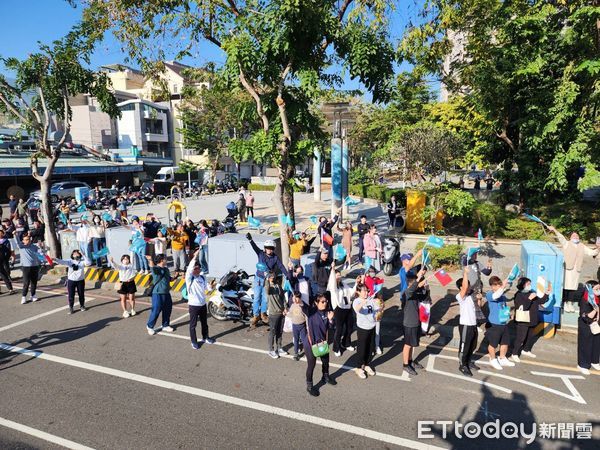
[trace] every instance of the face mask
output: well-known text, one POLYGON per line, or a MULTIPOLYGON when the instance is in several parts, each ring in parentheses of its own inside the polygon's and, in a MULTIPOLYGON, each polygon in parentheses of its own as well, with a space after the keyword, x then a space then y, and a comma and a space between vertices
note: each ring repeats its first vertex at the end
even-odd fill
POLYGON ((531 284, 527 284, 524 289, 525 292, 530 292, 531 290, 531 284))
POLYGON ((595 288, 593 291, 595 296, 600 296, 600 289, 596 290, 595 288))
POLYGON ((76 262, 77 261, 81 260, 81 257, 80 256, 76 256, 73 258, 76 262))
POLYGON ((581 241, 578 239, 571 239, 571 242, 575 244, 577 244, 581 241))

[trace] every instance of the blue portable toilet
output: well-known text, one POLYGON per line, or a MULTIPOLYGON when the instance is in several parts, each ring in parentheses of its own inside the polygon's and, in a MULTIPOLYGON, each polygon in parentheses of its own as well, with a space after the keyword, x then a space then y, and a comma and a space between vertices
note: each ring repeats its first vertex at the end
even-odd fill
POLYGON ((537 278, 540 275, 552 284, 552 293, 549 300, 547 309, 540 309, 540 321, 547 323, 560 324, 564 275, 564 259, 562 251, 552 244, 547 242, 531 240, 527 240, 521 242, 521 261, 520 266, 526 277, 532 280, 532 285, 535 286, 537 278))

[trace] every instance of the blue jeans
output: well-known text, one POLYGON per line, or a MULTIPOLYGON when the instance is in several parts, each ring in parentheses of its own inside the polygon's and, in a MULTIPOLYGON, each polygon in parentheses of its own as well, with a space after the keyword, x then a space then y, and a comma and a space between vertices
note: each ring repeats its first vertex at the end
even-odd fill
POLYGON ((294 349, 294 353, 297 354, 299 353, 299 349, 300 341, 301 340, 303 346, 306 351, 310 351, 310 346, 307 337, 306 324, 292 324, 292 328, 294 349))
MULTIPOLYGON (((106 247, 106 239, 104 238, 94 238, 92 239, 93 243, 93 251, 94 253, 105 247, 106 247)), ((107 261, 106 257, 102 256, 104 257, 97 258, 96 261, 96 265, 97 267, 101 267, 104 262, 107 261)))
POLYGON ((267 310, 267 300, 265 286, 264 287, 265 282, 264 278, 255 277, 254 290, 253 313, 255 317, 259 316, 261 312, 262 313, 266 314, 267 310))
POLYGON ((149 267, 147 259, 143 255, 136 253, 134 253, 134 255, 135 265, 138 271, 148 271, 149 267))
POLYGON ((89 252, 90 246, 88 242, 79 242, 79 248, 84 258, 85 265, 86 264, 91 263, 90 250, 89 252))
POLYGON ((200 248, 199 258, 201 266, 201 270, 205 273, 209 273, 208 260, 208 245, 201 245, 200 248))
POLYGON ((147 326, 153 329, 160 313, 162 312, 162 327, 169 326, 170 322, 170 318, 172 309, 172 300, 170 294, 152 294, 152 307, 149 319, 148 318, 147 326))

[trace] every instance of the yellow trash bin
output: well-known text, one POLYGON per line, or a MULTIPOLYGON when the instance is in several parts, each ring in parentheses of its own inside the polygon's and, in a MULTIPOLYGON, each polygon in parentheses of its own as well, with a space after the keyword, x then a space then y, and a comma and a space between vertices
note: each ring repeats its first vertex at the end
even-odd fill
POLYGON ((423 212, 426 205, 426 194, 423 192, 410 190, 412 191, 407 191, 406 230, 409 232, 423 233, 425 229, 425 223, 423 215, 423 212))

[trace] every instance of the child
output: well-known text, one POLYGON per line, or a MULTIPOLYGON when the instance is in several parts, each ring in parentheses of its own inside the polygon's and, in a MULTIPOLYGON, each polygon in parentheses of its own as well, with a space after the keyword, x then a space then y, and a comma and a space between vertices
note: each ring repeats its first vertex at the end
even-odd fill
POLYGON ((207 309, 206 298, 207 282, 205 277, 201 272, 201 266, 198 258, 199 252, 198 248, 194 253, 186 270, 185 279, 188 296, 188 306, 190 318, 189 329, 192 349, 199 349, 196 331, 197 320, 200 319, 202 335, 200 343, 213 344, 214 340, 209 337, 209 332, 207 320, 207 309))
POLYGON ((156 254, 166 254, 167 244, 167 240, 165 236, 164 229, 160 228, 157 232, 157 237, 155 238, 150 239, 150 242, 152 242, 154 246, 155 255, 156 254))
POLYGON ((422 365, 413 359, 414 348, 420 346, 420 337, 421 327, 419 315, 419 302, 425 300, 429 294, 428 293, 427 284, 425 278, 426 269, 424 267, 415 275, 414 271, 410 271, 406 274, 409 285, 406 291, 406 302, 403 319, 404 337, 403 360, 403 370, 410 375, 417 375, 415 368, 423 369, 422 365))
POLYGON ((469 376, 473 376, 471 369, 480 370, 471 360, 477 345, 478 332, 476 316, 476 306, 473 297, 473 290, 469 281, 469 274, 470 270, 469 266, 464 266, 463 277, 456 282, 459 293, 455 296, 460 308, 459 331, 460 335, 459 356, 459 371, 464 375, 469 376))
POLYGON ((84 274, 85 265, 82 254, 79 250, 73 250, 71 254, 71 259, 67 260, 59 259, 54 259, 54 262, 60 265, 64 265, 68 267, 67 283, 68 299, 69 310, 68 314, 73 314, 75 292, 76 290, 79 298, 80 311, 86 311, 84 294, 85 284, 85 272, 84 274))
POLYGON ((488 280, 492 290, 487 292, 486 297, 489 308, 489 313, 488 320, 491 325, 486 332, 486 338, 488 341, 488 353, 492 367, 501 371, 503 366, 511 367, 515 365, 513 362, 508 360, 506 356, 510 342, 510 337, 507 325, 510 317, 510 308, 506 305, 507 299, 504 293, 508 284, 508 279, 503 282, 498 276, 493 276, 488 280), (496 347, 500 346, 500 357, 496 358, 496 347))
MULTIPOLYGON (((380 290, 383 285, 384 280, 381 278, 376 276, 375 268, 372 266, 368 268, 367 273, 364 279, 364 282, 367 287, 368 291, 368 295, 371 297, 375 297, 380 290)), ((380 343, 380 320, 376 321, 375 334, 375 349, 377 356, 382 354, 380 343)))
POLYGON ((285 307, 286 302, 283 290, 280 285, 276 282, 275 272, 269 272, 266 278, 265 285, 265 291, 267 299, 268 320, 270 329, 268 337, 269 347, 269 356, 275 359, 288 354, 282 347, 282 342, 284 315, 288 312, 285 307))
POLYGON ((292 327, 294 350, 294 360, 297 361, 300 359, 299 350, 301 340, 304 349, 310 351, 310 347, 308 344, 306 332, 306 315, 304 309, 306 307, 302 299, 302 293, 295 291, 292 297, 292 302, 289 307, 287 315, 290 319, 292 323, 292 327))
POLYGON ((588 281, 586 284, 592 288, 594 298, 590 300, 587 288, 584 292, 580 307, 578 326, 578 339, 577 343, 578 359, 578 368, 585 376, 590 374, 590 367, 600 371, 600 334, 593 334, 592 327, 597 327, 600 316, 599 310, 600 300, 600 285, 595 281, 588 281))
POLYGON ((110 258, 113 267, 119 271, 119 282, 121 283, 121 287, 118 291, 123 312, 121 317, 125 318, 136 315, 135 306, 135 294, 137 291, 135 283, 136 270, 131 263, 130 256, 124 253, 121 258, 121 264, 116 263, 112 255, 110 258), (131 307, 130 313, 127 309, 127 300, 129 300, 131 307))

